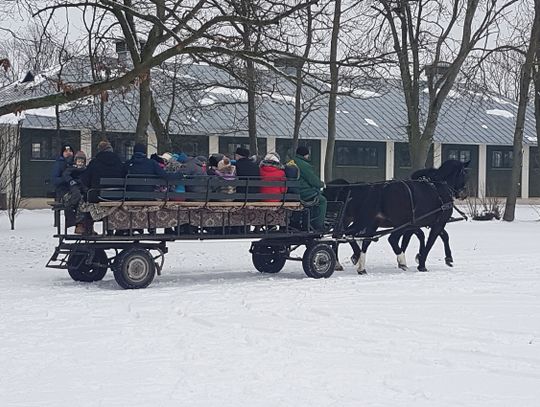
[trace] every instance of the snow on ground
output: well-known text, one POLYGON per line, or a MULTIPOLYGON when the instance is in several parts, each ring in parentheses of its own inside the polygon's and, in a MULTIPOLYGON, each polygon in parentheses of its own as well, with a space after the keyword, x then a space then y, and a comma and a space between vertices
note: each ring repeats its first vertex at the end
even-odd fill
MULTIPOLYGON (((103 282, 92 284, 74 283, 65 272, 43 267, 54 248, 52 218, 48 210, 25 211, 19 216, 17 231, 9 232, 5 215, 0 218, 0 248, 4 254, 0 274, 0 406, 360 406, 537 406, 540 395, 540 283, 538 214, 528 207, 520 207, 517 222, 458 222, 448 225, 456 267, 444 266, 442 245, 438 241, 428 261, 429 273, 399 270, 386 240, 372 245, 368 254, 368 276, 358 276, 348 258, 349 248, 340 249, 345 270, 324 281, 305 278, 299 263, 288 263, 282 273, 272 276, 258 274, 251 264, 247 242, 203 242, 171 244, 163 275, 145 290, 120 290, 109 273, 103 282)), ((406 254, 412 266, 416 246, 406 254)))

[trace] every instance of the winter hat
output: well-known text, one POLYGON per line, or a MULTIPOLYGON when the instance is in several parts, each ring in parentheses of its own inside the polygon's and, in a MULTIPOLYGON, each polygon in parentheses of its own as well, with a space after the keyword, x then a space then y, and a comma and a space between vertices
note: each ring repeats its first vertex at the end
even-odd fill
POLYGON ((296 151, 296 154, 301 156, 305 156, 309 154, 309 150, 308 147, 301 145, 300 147, 299 145, 296 151))
POLYGON ((264 158, 264 161, 270 161, 278 163, 280 162, 280 158, 278 154, 274 152, 270 152, 269 154, 268 152, 264 158))
POLYGON ((74 158, 75 160, 80 159, 84 159, 86 161, 87 158, 85 153, 83 151, 79 151, 75 154, 74 158))
POLYGON ((179 152, 172 155, 172 156, 177 162, 184 163, 188 160, 188 156, 184 153, 183 152, 179 152))
POLYGON ((217 165, 218 170, 221 170, 226 167, 231 165, 230 159, 227 157, 223 157, 223 158, 217 165))
POLYGON ((246 158, 250 156, 250 151, 247 149, 246 148, 238 147, 235 152, 235 154, 246 158))
POLYGON ((108 152, 112 152, 113 150, 112 145, 107 140, 103 140, 99 142, 97 149, 98 149, 98 153, 101 152, 107 151, 108 152))
POLYGON ((61 150, 60 154, 62 155, 66 150, 68 150, 72 152, 74 151, 72 147, 70 146, 72 145, 67 144, 63 144, 61 150))
POLYGON ((151 159, 159 163, 160 164, 165 164, 165 162, 163 158, 157 154, 156 153, 152 153, 154 154, 151 154, 150 159, 151 159))
POLYGON ((211 155, 208 159, 208 165, 212 167, 217 167, 220 160, 219 160, 218 156, 214 155, 211 155))
POLYGON ((167 152, 166 152, 161 155, 161 158, 167 162, 172 160, 173 156, 171 153, 167 152))
POLYGON ((146 155, 146 147, 145 145, 141 143, 136 143, 138 144, 135 144, 133 149, 133 153, 141 153, 146 155))

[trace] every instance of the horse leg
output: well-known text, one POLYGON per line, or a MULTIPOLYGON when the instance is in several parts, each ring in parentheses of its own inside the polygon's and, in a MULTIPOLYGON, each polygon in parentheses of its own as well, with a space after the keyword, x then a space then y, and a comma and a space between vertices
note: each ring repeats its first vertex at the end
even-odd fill
POLYGON ((445 254, 445 262, 447 266, 452 267, 453 267, 453 260, 451 251, 449 243, 449 236, 445 229, 442 229, 442 230, 439 235, 442 241, 443 241, 445 254))
MULTIPOLYGON (((388 240, 393 250, 397 257, 398 267, 403 270, 407 270, 408 268, 406 262, 406 257, 404 252, 399 244, 399 240, 401 236, 401 232, 395 232, 390 234, 388 240)), ((405 232, 406 235, 409 232, 405 232)))
POLYGON ((411 232, 417 237, 417 238, 419 242, 419 250, 415 257, 415 260, 417 264, 419 263, 420 253, 422 253, 425 249, 425 235, 422 229, 418 228, 411 232))
POLYGON ((368 248, 371 243, 371 240, 367 239, 369 240, 364 240, 362 243, 362 247, 361 251, 359 255, 357 273, 360 275, 367 274, 365 266, 366 264, 366 253, 368 248))
POLYGON ((442 225, 436 225, 432 226, 431 230, 424 248, 420 251, 419 256, 419 264, 417 268, 420 271, 427 271, 425 265, 427 257, 437 238, 443 229, 444 228, 444 224, 442 225))
POLYGON ((336 257, 336 264, 334 270, 337 271, 343 271, 344 269, 340 262, 339 261, 338 253, 339 243, 336 243, 335 248, 334 246, 334 250, 336 257))
POLYGON ((404 232, 402 236, 401 246, 401 250, 402 252, 406 252, 407 249, 410 242, 411 238, 414 233, 414 231, 412 230, 408 230, 404 232))
POLYGON ((362 250, 361 250, 359 245, 358 244, 355 240, 353 240, 349 242, 349 243, 353 251, 353 255, 351 257, 351 262, 355 265, 358 263, 362 250))

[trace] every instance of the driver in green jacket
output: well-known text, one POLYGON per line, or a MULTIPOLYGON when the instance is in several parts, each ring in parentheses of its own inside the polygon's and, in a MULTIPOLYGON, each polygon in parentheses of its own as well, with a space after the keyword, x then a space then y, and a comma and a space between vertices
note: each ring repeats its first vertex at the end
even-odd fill
POLYGON ((309 152, 308 148, 305 146, 299 146, 296 151, 295 162, 299 170, 299 179, 300 183, 299 190, 300 196, 302 201, 311 202, 318 199, 318 203, 311 208, 311 223, 314 228, 320 231, 324 230, 324 223, 327 207, 327 201, 320 189, 324 187, 324 184, 317 175, 310 161, 309 152))

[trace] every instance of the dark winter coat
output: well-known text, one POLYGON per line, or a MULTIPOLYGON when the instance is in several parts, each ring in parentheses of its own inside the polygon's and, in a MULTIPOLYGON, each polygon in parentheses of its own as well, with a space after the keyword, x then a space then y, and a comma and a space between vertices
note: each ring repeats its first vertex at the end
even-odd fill
MULTIPOLYGON (((169 174, 161 167, 157 161, 146 157, 147 156, 143 153, 136 152, 131 159, 125 163, 125 172, 130 175, 147 175, 158 176, 164 178, 169 174)), ((150 192, 153 192, 156 188, 148 184, 148 186, 131 186, 127 189, 131 191, 150 192)))
POLYGON ((299 188, 299 192, 302 200, 308 201, 312 199, 321 194, 321 189, 324 185, 324 184, 316 173, 311 163, 302 156, 296 155, 294 160, 300 172, 299 177, 300 184, 299 188))
MULTIPOLYGON (((242 158, 237 160, 235 164, 236 168, 236 174, 239 180, 255 177, 254 179, 258 179, 259 175, 259 166, 255 162, 248 158, 242 158)), ((255 186, 256 187, 248 187, 248 193, 258 193, 259 187, 255 186)), ((244 187, 237 187, 237 193, 246 193, 246 188, 244 187)))
MULTIPOLYGON (((285 166, 285 169, 284 169, 287 180, 295 180, 295 181, 299 180, 299 176, 300 174, 299 169, 294 160, 290 160, 285 166)), ((288 193, 299 194, 299 188, 297 187, 289 187, 288 189, 288 193)))
POLYGON ((101 178, 124 178, 126 173, 124 165, 118 155, 111 151, 103 151, 98 153, 94 159, 90 161, 85 172, 80 176, 81 183, 90 189, 88 198, 89 202, 98 202, 98 196, 97 191, 100 187, 101 178))
MULTIPOLYGON (((260 168, 260 172, 261 180, 266 181, 286 181, 285 172, 281 165, 278 163, 270 161, 262 161, 260 168)), ((282 194, 286 193, 287 189, 286 187, 274 186, 260 187, 260 193, 267 194, 282 194)), ((266 199, 263 201, 270 202, 278 202, 282 199, 266 199)))
POLYGON ((69 165, 73 162, 73 158, 67 159, 60 155, 56 160, 53 166, 51 173, 51 181, 55 189, 55 196, 57 201, 59 201, 65 193, 69 191, 69 178, 67 181, 64 177, 64 172, 69 165))
MULTIPOLYGON (((207 175, 204 162, 195 157, 193 157, 184 162, 180 171, 184 176, 188 177, 192 177, 195 179, 202 179, 202 177, 207 175)), ((206 193, 206 186, 191 186, 187 185, 186 188, 186 192, 195 192, 206 193)))

